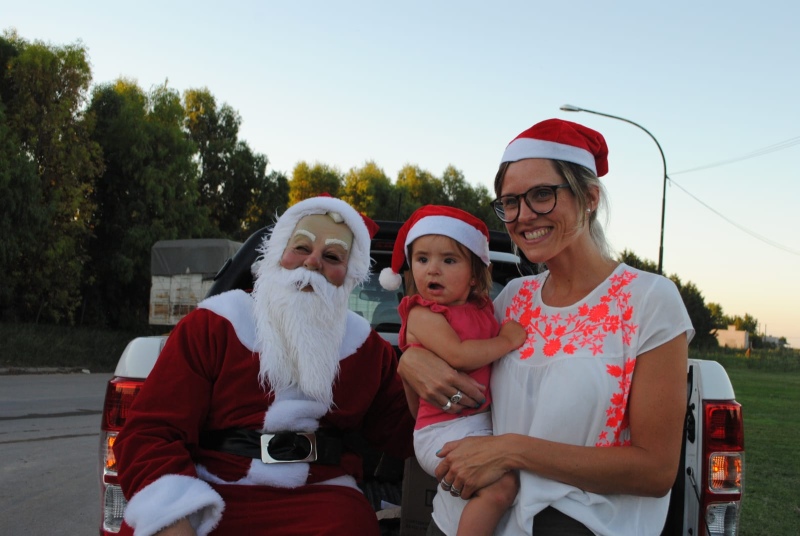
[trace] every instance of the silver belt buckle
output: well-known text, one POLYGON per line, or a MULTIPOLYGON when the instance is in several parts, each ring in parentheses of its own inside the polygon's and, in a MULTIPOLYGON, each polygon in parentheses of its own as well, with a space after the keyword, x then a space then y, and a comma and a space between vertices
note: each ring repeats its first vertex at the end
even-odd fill
POLYGON ((263 463, 294 463, 303 462, 307 463, 317 461, 317 450, 316 437, 315 433, 296 432, 296 436, 301 436, 305 438, 309 441, 310 448, 310 452, 305 458, 293 460, 279 460, 272 457, 268 451, 269 441, 277 434, 261 434, 261 459, 263 463))

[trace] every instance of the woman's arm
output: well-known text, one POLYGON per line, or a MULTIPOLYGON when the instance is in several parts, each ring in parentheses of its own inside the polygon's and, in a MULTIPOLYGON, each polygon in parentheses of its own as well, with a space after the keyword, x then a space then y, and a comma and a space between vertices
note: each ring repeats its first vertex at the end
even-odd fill
POLYGON ((408 343, 417 342, 434 353, 455 369, 468 371, 477 369, 493 362, 524 343, 527 335, 525 329, 515 321, 506 322, 497 336, 489 339, 476 339, 462 340, 447 320, 443 314, 431 311, 428 307, 416 306, 409 311, 406 330, 408 343))
POLYGON ((499 479, 502 474, 511 470, 530 471, 546 478, 566 483, 587 491, 602 494, 624 494, 659 497, 669 491, 676 477, 681 447, 683 422, 686 405, 686 377, 688 353, 686 335, 682 334, 670 341, 638 357, 632 381, 628 410, 632 445, 621 447, 590 447, 569 445, 516 434, 507 434, 495 437, 471 438, 447 443, 439 454, 444 458, 435 472, 438 479, 444 478, 462 491, 461 496, 467 500, 477 490, 499 479))
POLYGON ((463 397, 458 404, 454 404, 449 412, 454 413, 460 412, 464 407, 478 407, 484 403, 485 397, 484 392, 487 386, 482 385, 464 373, 460 373, 427 349, 417 346, 413 346, 405 350, 399 361, 398 372, 406 385, 421 398, 436 406, 444 406, 455 393, 460 391, 463 397))

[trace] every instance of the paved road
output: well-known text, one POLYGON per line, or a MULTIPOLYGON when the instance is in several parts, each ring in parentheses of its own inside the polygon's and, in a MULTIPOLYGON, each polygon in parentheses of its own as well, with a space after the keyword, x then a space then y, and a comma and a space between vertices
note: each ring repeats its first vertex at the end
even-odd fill
POLYGON ((41 375, 0 375, 0 533, 10 536, 51 535, 98 535, 100 509, 98 470, 99 425, 106 383, 112 374, 45 374, 41 375))

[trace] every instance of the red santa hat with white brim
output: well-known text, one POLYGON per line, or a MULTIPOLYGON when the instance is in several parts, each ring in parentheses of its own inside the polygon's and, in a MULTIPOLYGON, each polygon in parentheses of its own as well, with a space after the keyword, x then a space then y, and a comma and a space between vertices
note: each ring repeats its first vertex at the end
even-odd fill
POLYGON ((608 148, 604 137, 598 132, 580 124, 559 119, 549 119, 538 123, 521 133, 507 145, 500 163, 511 162, 532 158, 543 158, 570 162, 581 165, 591 170, 600 178, 608 172, 608 148))
POLYGON ((419 237, 427 235, 443 235, 457 241, 476 255, 488 266, 490 262, 489 255, 489 233, 486 224, 478 218, 462 210, 452 207, 436 205, 425 205, 413 213, 400 229, 394 245, 391 266, 383 269, 380 274, 379 281, 382 287, 388 290, 395 290, 400 287, 402 280, 400 273, 407 259, 409 245, 419 237))

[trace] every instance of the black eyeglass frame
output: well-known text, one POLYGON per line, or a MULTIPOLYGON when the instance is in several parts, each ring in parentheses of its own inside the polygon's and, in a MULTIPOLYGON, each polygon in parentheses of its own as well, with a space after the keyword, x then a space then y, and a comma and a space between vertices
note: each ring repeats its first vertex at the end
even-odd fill
POLYGON ((504 223, 513 223, 518 219, 520 212, 519 208, 514 218, 507 220, 501 213, 506 214, 502 208, 501 201, 502 198, 515 198, 519 207, 521 206, 520 198, 524 199, 525 203, 532 212, 538 215, 544 215, 548 214, 554 210, 557 204, 558 197, 557 190, 563 188, 571 189, 570 184, 565 183, 556 185, 539 185, 533 187, 521 194, 511 194, 501 196, 494 200, 490 203, 496 216, 504 223), (548 210, 543 212, 536 210, 528 199, 528 194, 533 190, 549 189, 552 191, 554 198, 553 206, 548 210))

